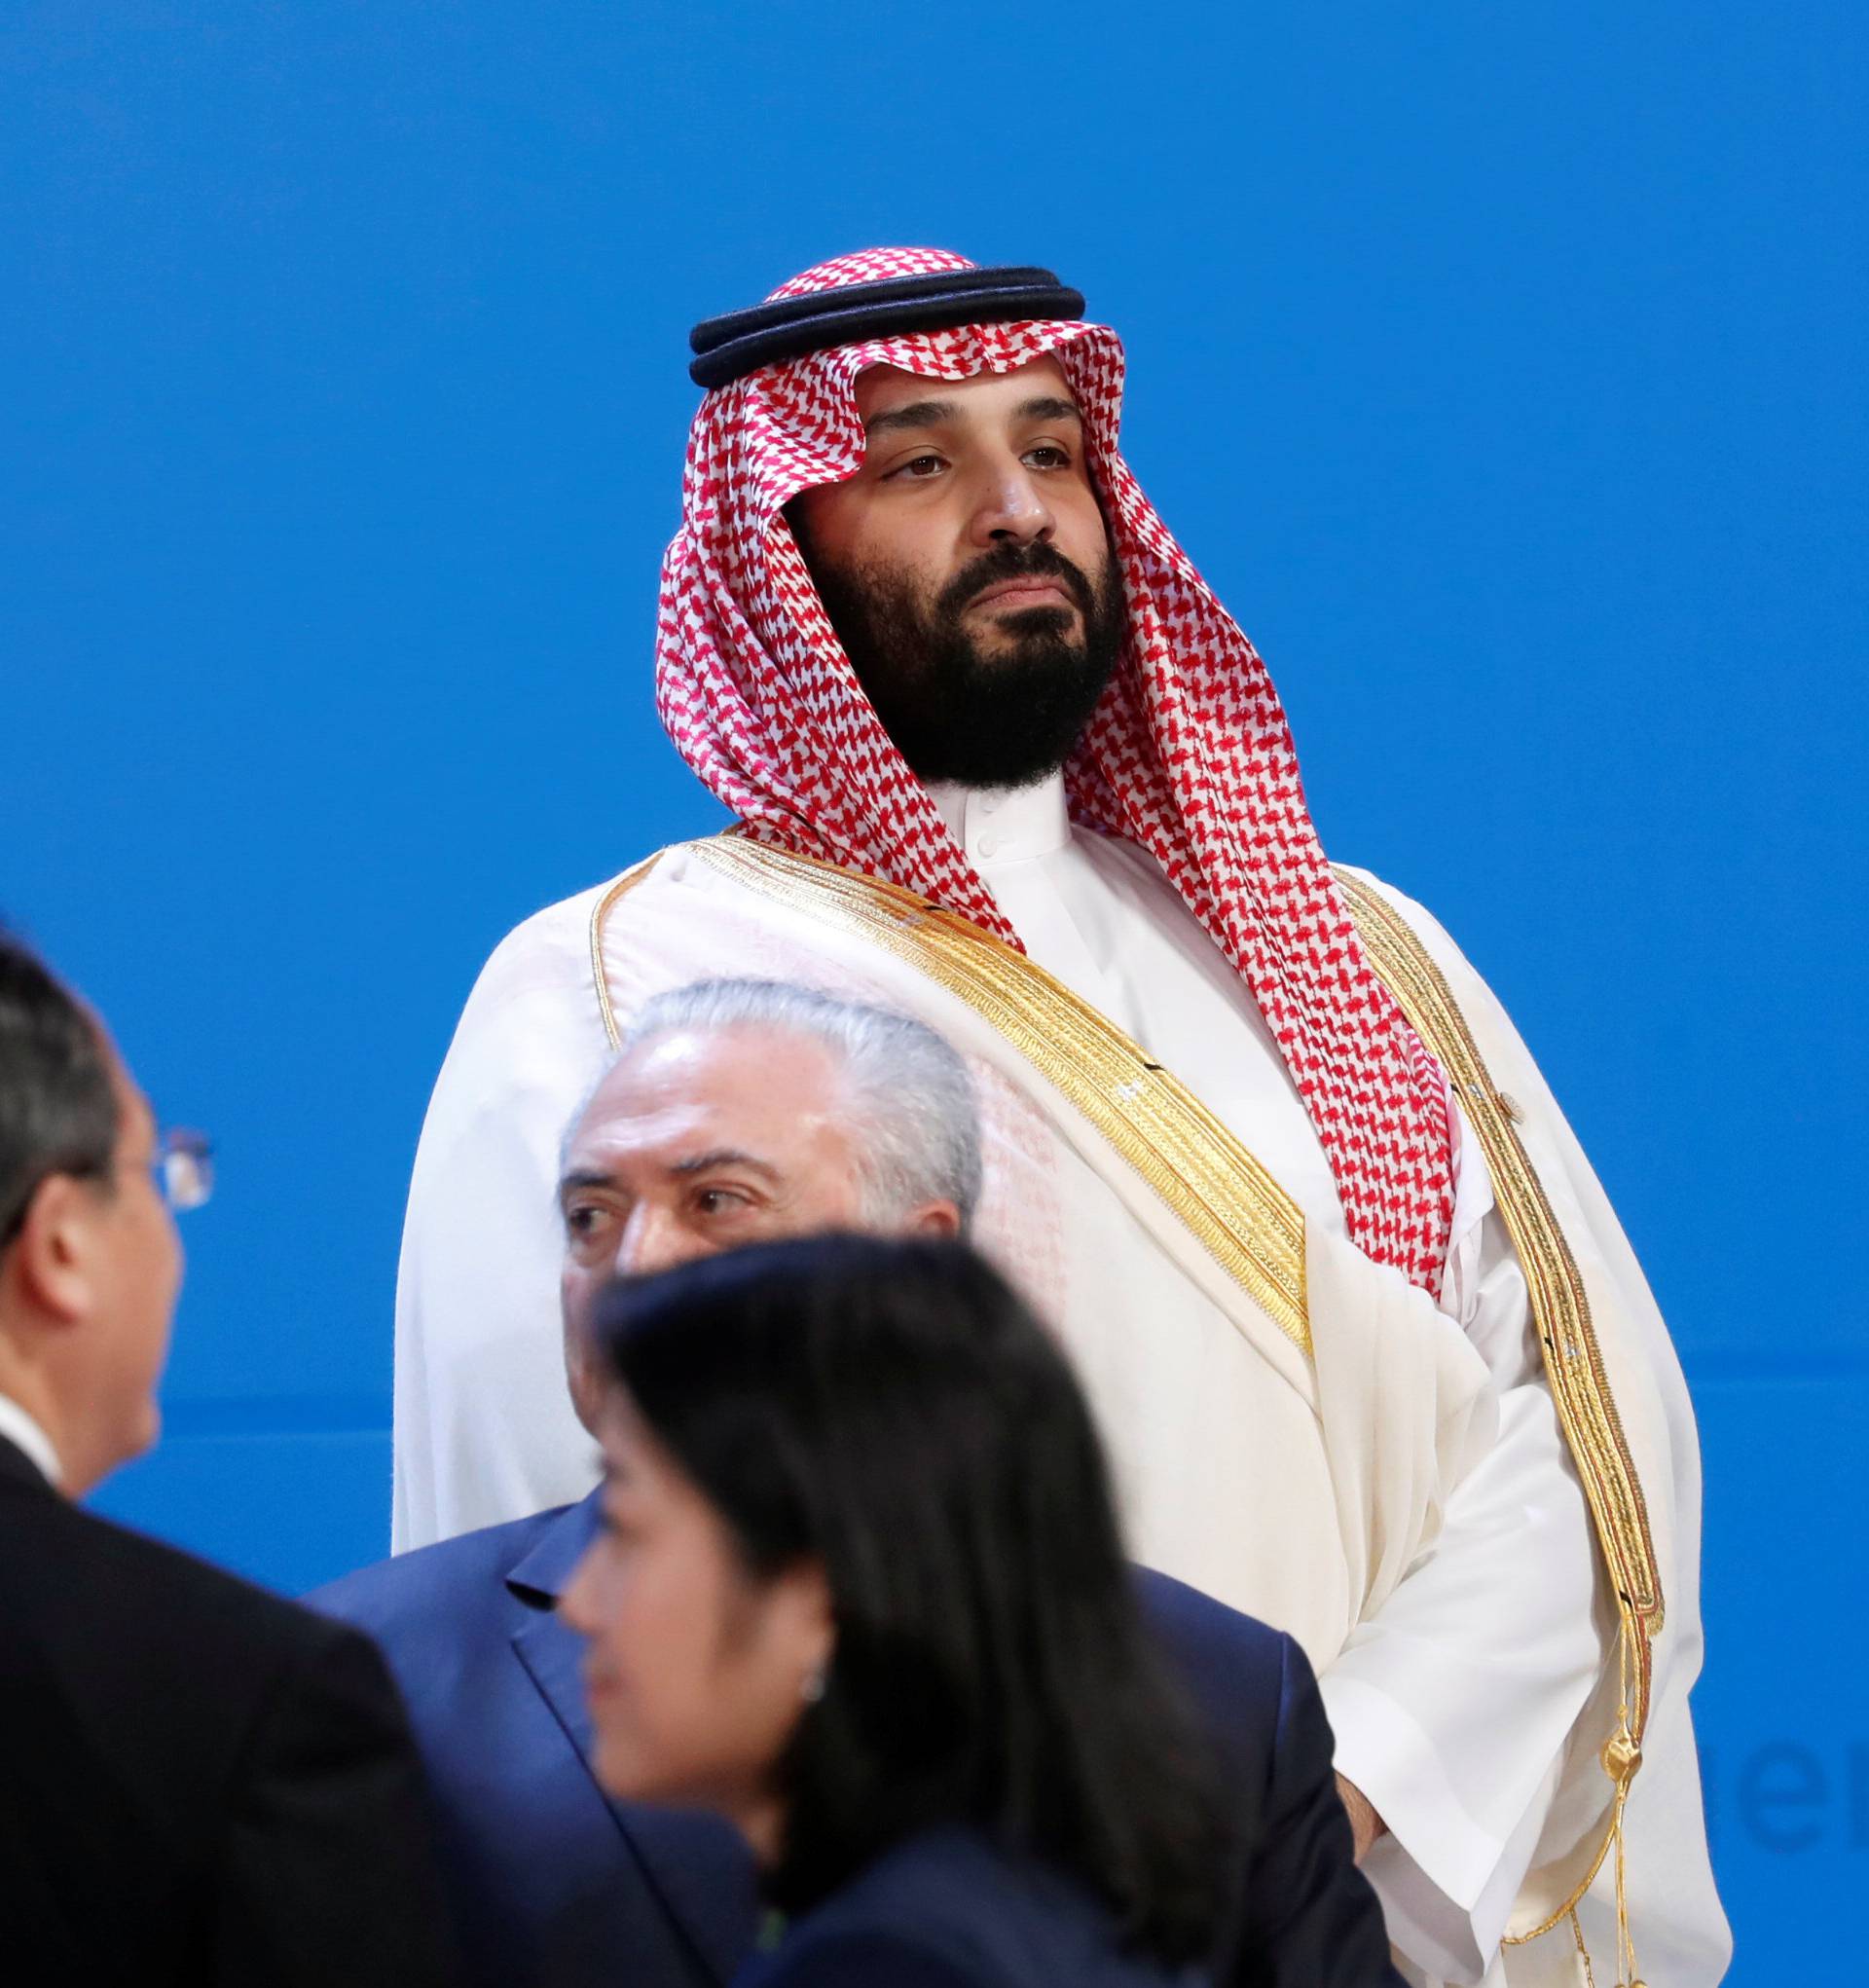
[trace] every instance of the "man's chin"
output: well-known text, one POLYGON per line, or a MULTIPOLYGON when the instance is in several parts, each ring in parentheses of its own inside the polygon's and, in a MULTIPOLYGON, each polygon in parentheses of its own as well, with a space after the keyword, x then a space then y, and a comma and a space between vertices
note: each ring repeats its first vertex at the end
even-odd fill
POLYGON ((1046 605, 1004 611, 982 610, 978 617, 979 632, 972 644, 975 654, 987 662, 1022 661, 1030 649, 1041 646, 1055 655, 1059 645, 1068 643, 1077 659, 1082 658, 1083 631, 1081 614, 1073 607, 1046 605))

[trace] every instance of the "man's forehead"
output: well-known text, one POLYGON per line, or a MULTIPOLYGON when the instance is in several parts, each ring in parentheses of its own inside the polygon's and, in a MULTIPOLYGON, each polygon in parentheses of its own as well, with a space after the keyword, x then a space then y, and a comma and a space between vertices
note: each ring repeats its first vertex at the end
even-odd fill
POLYGON ((566 1146, 567 1167, 573 1170, 606 1160, 624 1160, 635 1154, 669 1159, 691 1147, 715 1143, 720 1114, 711 1101, 694 1098, 654 1098, 631 1089, 615 1093, 605 1086, 585 1110, 566 1146))
POLYGON ((836 1079, 828 1054, 816 1043, 763 1029, 731 1027, 712 1030, 675 1029, 641 1043, 624 1054, 596 1089, 568 1142, 569 1153, 654 1151, 668 1158, 667 1149, 699 1141, 748 1144, 748 1129, 768 1115, 781 1088, 789 1107, 833 1109, 836 1079), (750 1063, 760 1079, 756 1086, 748 1081, 750 1063))
POLYGON ((855 394, 858 413, 864 422, 916 401, 954 401, 1005 393, 1025 397, 1037 387, 1074 400, 1062 365, 1048 353, 1005 373, 983 371, 959 382, 881 364, 867 368, 856 378, 855 394))
POLYGON ((630 1148, 676 1140, 710 1127, 723 1110, 731 1111, 734 1092, 714 1083, 705 1039, 677 1037, 650 1041, 622 1056, 593 1092, 568 1141, 571 1151, 590 1151, 615 1146, 630 1148))

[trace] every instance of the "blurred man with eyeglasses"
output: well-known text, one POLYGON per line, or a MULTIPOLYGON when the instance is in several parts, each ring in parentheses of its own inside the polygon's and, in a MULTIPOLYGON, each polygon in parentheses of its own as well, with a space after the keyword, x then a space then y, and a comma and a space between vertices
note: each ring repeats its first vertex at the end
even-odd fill
POLYGON ((82 1510, 73 1502, 157 1437, 157 1396, 183 1263, 170 1206, 199 1206, 210 1188, 209 1150, 199 1134, 159 1134, 150 1107, 99 1020, 25 948, 0 933, 0 1974, 25 1982, 266 1983, 272 1988, 438 1983, 453 1978, 428 1847, 424 1796, 400 1703, 375 1648, 364 1637, 82 1510))

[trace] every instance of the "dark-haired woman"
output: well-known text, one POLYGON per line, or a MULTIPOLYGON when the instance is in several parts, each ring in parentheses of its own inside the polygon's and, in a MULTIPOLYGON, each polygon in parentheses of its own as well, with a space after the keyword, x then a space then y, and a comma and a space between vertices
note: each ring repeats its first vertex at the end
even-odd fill
POLYGON ((716 1257, 610 1293, 598 1326, 611 1384, 601 1426, 607 1470, 601 1529, 560 1606, 590 1643, 586 1669, 600 1778, 618 1796, 715 1807, 751 1844, 784 1932, 739 1977, 766 1988, 1150 1987, 1201 1981, 1228 1909, 1228 1849, 1217 1788, 1140 1621, 1097 1438, 1064 1358, 997 1275, 963 1244, 825 1237, 716 1257))

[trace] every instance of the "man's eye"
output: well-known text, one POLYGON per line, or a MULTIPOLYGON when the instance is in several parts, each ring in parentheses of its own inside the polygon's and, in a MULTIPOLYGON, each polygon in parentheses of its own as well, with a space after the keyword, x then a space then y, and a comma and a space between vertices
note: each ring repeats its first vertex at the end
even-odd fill
POLYGON ((1044 444, 1027 451, 1026 460, 1037 467, 1069 467, 1071 459, 1067 451, 1056 445, 1044 444))
POLYGON ((708 1216, 736 1212, 748 1205, 746 1197, 737 1193, 717 1187, 699 1190, 695 1197, 695 1205, 698 1211, 708 1216))
POLYGON ((587 1236, 596 1230, 603 1211, 594 1204, 572 1204, 564 1210, 564 1220, 568 1234, 574 1238, 587 1236))
POLYGON ((945 466, 943 459, 934 454, 927 454, 907 460, 898 465, 888 473, 883 480, 893 480, 898 478, 909 480, 927 480, 936 474, 945 466))

